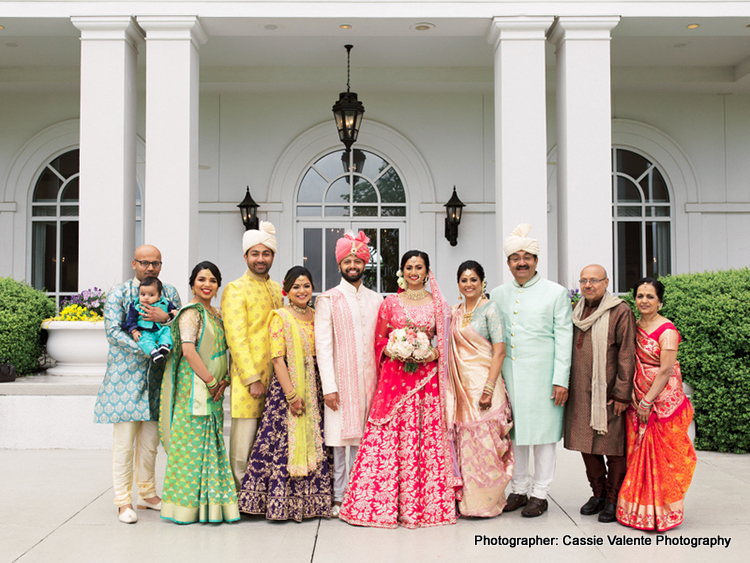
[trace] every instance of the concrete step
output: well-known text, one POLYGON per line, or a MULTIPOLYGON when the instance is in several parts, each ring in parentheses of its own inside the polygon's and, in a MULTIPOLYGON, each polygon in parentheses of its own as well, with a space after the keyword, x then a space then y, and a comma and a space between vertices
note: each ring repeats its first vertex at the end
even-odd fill
MULTIPOLYGON (((101 379, 85 376, 63 376, 49 375, 43 374, 21 377, 14 382, 0 383, 0 449, 110 449, 112 445, 112 426, 108 424, 97 424, 93 422, 95 400, 101 383, 101 379)), ((231 425, 229 390, 224 397, 224 435, 228 442, 231 425)))

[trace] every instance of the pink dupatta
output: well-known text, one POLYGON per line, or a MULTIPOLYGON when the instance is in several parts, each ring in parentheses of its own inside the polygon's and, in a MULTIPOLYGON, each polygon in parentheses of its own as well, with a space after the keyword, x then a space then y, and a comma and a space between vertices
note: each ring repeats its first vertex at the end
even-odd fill
POLYGON ((410 373, 405 372, 402 362, 387 357, 384 353, 390 332, 402 326, 394 326, 393 320, 400 317, 401 311, 408 320, 408 311, 397 295, 389 295, 381 306, 379 313, 378 327, 387 322, 387 329, 384 334, 377 334, 375 343, 378 366, 378 385, 370 411, 369 422, 376 425, 381 426, 390 422, 406 401, 426 385, 433 377, 437 377, 439 394, 442 434, 442 446, 446 456, 446 466, 453 472, 448 477, 450 486, 460 488, 461 480, 453 442, 448 439, 448 428, 446 420, 447 368, 448 341, 450 322, 450 309, 442 294, 431 270, 429 276, 430 289, 433 297, 432 305, 435 325, 436 347, 439 353, 438 361, 421 364, 416 372, 410 373))

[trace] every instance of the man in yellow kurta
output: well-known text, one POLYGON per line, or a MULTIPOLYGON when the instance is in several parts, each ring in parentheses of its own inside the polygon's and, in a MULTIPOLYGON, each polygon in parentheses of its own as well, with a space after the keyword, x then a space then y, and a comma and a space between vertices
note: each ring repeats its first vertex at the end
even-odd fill
POLYGON ((277 247, 274 226, 269 222, 261 221, 259 229, 246 231, 243 237, 243 252, 248 269, 242 277, 229 283, 223 291, 221 306, 227 342, 231 355, 231 414, 232 418, 229 455, 236 486, 239 491, 263 411, 265 394, 272 372, 270 357, 268 322, 271 312, 282 306, 281 286, 277 282, 270 280, 268 273, 273 263, 277 247))

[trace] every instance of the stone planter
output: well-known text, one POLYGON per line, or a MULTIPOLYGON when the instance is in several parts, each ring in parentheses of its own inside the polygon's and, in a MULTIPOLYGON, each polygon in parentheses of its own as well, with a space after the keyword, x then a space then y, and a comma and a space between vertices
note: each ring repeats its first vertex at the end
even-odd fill
POLYGON ((81 376, 104 377, 109 347, 105 334, 104 322, 70 321, 44 321, 41 326, 48 331, 47 352, 56 362, 55 366, 47 370, 49 375, 70 376, 81 376))

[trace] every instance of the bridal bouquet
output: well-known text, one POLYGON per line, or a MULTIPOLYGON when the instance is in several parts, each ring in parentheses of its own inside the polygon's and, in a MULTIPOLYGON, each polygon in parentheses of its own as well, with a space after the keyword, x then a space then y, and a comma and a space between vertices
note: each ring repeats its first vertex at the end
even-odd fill
POLYGON ((418 363, 409 361, 411 359, 422 361, 429 357, 432 353, 433 348, 427 335, 422 331, 409 327, 393 330, 390 334, 388 343, 386 349, 390 356, 403 360, 405 364, 404 368, 406 372, 416 372, 418 368, 418 363))

